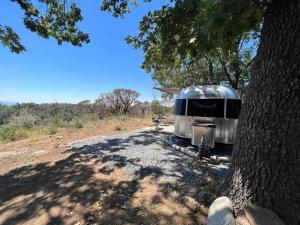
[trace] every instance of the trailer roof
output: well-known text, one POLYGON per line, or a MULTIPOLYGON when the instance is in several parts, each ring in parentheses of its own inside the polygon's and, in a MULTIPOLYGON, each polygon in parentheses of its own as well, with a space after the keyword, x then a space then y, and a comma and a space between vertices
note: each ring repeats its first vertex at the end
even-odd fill
POLYGON ((181 90, 178 95, 176 99, 213 99, 217 98, 230 99, 240 99, 239 94, 238 96, 237 91, 230 87, 219 85, 203 85, 199 86, 192 86, 181 90))

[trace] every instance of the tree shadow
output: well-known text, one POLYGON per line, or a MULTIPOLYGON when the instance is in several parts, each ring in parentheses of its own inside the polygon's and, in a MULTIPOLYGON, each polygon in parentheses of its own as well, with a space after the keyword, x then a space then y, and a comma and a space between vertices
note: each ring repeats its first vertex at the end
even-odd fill
POLYGON ((22 167, 11 171, 0 177, 0 224, 76 224, 79 220, 80 224, 195 224, 199 224, 206 217, 208 202, 212 200, 214 196, 209 192, 215 192, 211 187, 219 186, 215 181, 227 171, 218 169, 189 158, 168 148, 161 139, 170 133, 153 131, 143 131, 136 134, 122 137, 124 138, 115 137, 91 144, 84 142, 68 150, 69 156, 65 159, 52 163, 44 163, 22 167), (159 151, 163 151, 164 157, 157 164, 145 165, 141 157, 127 157, 120 153, 125 150, 130 151, 131 146, 138 146, 137 151, 143 151, 142 146, 150 146, 159 151), (185 200, 187 196, 199 202, 201 207, 196 210, 185 200), (133 172, 129 177, 120 170, 126 167, 134 167, 133 172), (164 169, 163 164, 173 165, 169 170, 164 169), (162 181, 161 178, 169 178, 162 181))
POLYGON ((61 224, 75 222, 72 216, 73 211, 79 210, 87 205, 92 204, 96 201, 99 196, 99 191, 108 189, 115 185, 115 180, 104 176, 99 177, 95 176, 97 172, 90 158, 75 153, 63 160, 58 161, 53 164, 49 163, 43 163, 35 165, 25 166, 11 171, 0 177, 0 212, 1 224, 22 224, 33 218, 39 218, 41 224, 61 224))

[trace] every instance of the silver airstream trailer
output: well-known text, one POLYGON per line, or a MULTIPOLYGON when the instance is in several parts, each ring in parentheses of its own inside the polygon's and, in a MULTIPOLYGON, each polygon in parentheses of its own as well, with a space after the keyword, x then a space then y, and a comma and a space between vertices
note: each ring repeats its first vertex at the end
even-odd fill
POLYGON ((175 128, 175 135, 185 138, 192 138, 193 134, 193 125, 196 122, 204 122, 214 124, 215 128, 214 133, 214 141, 219 143, 232 144, 234 141, 238 120, 238 118, 241 106, 241 100, 236 91, 229 87, 218 85, 204 85, 200 86, 195 86, 189 87, 180 91, 176 99, 174 113, 175 120, 174 124, 175 128))

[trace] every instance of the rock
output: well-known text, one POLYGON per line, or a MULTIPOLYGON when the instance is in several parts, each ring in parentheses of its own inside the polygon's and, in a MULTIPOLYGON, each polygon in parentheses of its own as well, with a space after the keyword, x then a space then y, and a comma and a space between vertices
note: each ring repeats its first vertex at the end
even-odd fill
POLYGON ((210 155, 210 159, 213 164, 219 164, 220 162, 219 158, 215 155, 211 156, 210 155))
POLYGON ((72 148, 72 143, 68 143, 67 145, 66 143, 66 148, 72 148))
POLYGON ((244 209, 245 214, 247 219, 251 225, 285 225, 285 223, 272 211, 266 208, 264 208, 254 205, 250 205, 245 208, 244 209))
POLYGON ((87 219, 88 222, 92 222, 96 219, 92 216, 89 216, 87 219))
POLYGON ((208 218, 208 225, 235 225, 235 220, 233 216, 231 200, 227 197, 223 196, 224 197, 220 197, 215 200, 214 200, 209 209, 208 218))
POLYGON ((158 206, 158 204, 152 204, 151 207, 151 209, 156 209, 158 206))
POLYGON ((177 150, 180 150, 180 147, 177 145, 173 144, 172 147, 177 150))

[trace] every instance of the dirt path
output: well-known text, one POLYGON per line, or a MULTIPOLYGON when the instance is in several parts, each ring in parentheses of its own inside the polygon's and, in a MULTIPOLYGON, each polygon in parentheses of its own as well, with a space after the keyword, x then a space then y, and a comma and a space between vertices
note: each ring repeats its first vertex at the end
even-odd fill
POLYGON ((67 144, 85 138, 109 136, 109 135, 118 134, 146 127, 151 126, 152 122, 150 118, 126 118, 122 121, 114 119, 92 122, 86 125, 81 129, 60 129, 59 132, 53 135, 44 135, 33 138, 35 139, 30 138, 18 141, 6 143, 0 143, 0 175, 4 174, 13 169, 28 165, 32 165, 38 163, 55 162, 55 161, 64 159, 70 155, 65 150, 67 144), (116 126, 120 127, 123 131, 115 131, 116 126))
MULTIPOLYGON (((69 150, 56 148, 51 152, 41 154, 42 157, 53 157, 44 162, 37 158, 34 162, 5 172, 0 177, 0 224, 22 224, 29 225, 64 224, 103 224, 107 225, 118 224, 134 224, 138 225, 145 224, 206 224, 207 205, 214 196, 212 194, 217 186, 216 179, 224 173, 223 169, 216 168, 210 165, 203 165, 198 161, 192 160, 172 150, 163 144, 162 139, 170 133, 163 131, 158 132, 151 129, 144 129, 136 132, 115 135, 105 138, 97 137, 84 140, 72 145, 69 150)), ((7 155, 1 151, 0 158, 5 159, 9 158, 13 163, 13 158, 32 157, 40 152, 31 153, 16 153, 7 155)))

